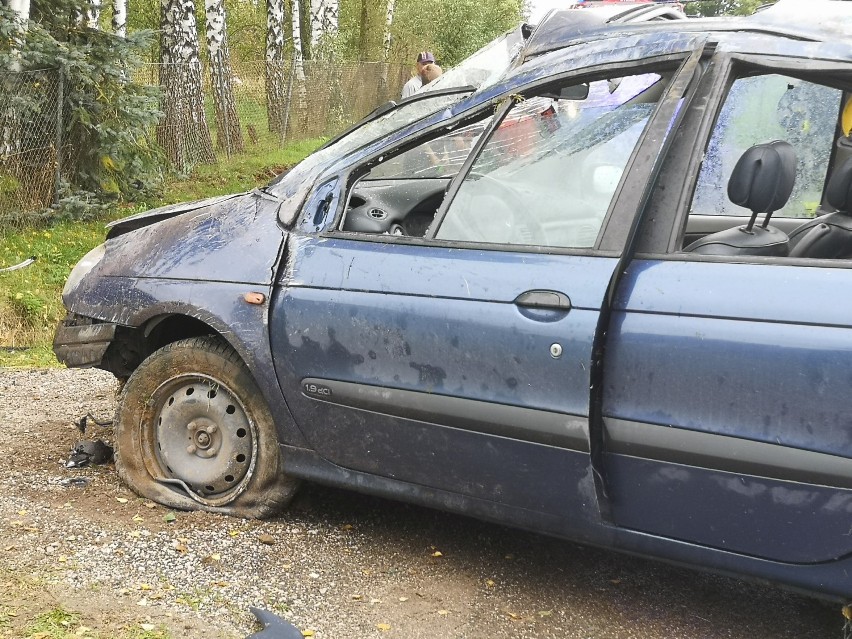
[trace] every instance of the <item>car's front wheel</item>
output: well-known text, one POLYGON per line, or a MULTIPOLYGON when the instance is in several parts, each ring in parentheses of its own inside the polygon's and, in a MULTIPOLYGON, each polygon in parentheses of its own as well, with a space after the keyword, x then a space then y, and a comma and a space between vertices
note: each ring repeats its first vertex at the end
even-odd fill
POLYGON ((179 341, 165 346, 148 357, 130 376, 119 398, 115 423, 116 467, 121 478, 137 493, 167 506, 182 509, 201 509, 243 517, 263 517, 272 515, 288 503, 297 487, 297 481, 285 475, 274 422, 258 388, 238 354, 220 338, 198 337, 179 341))

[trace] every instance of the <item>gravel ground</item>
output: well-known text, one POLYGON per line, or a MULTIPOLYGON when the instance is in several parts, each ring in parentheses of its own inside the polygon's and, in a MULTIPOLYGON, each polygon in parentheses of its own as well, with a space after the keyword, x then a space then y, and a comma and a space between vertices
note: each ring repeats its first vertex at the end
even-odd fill
MULTIPOLYGON (((247 609, 252 604, 284 615, 310 636, 340 639, 380 636, 414 638, 707 638, 841 638, 840 608, 765 587, 554 540, 435 511, 305 484, 290 509, 276 520, 256 522, 199 513, 177 513, 173 522, 168 510, 141 499, 121 485, 112 466, 68 471, 61 465, 79 435, 71 422, 88 412, 112 418, 115 385, 111 376, 100 371, 0 369, 0 447, 6 467, 0 487, 0 611, 14 612, 0 628, 0 637, 15 637, 33 615, 58 604, 82 614, 83 622, 106 636, 143 623, 164 626, 176 637, 242 637, 258 629, 247 609), (90 481, 84 488, 62 486, 62 479, 82 476, 90 481)), ((89 427, 109 440, 111 431, 89 427)))

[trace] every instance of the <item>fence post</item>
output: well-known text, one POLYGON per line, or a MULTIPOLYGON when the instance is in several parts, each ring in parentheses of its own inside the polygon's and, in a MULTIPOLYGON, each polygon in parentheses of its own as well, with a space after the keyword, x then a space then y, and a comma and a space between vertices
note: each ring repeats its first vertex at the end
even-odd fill
POLYGON ((61 171, 63 120, 64 90, 64 77, 61 67, 57 71, 58 76, 57 95, 56 122, 56 149, 55 172, 55 183, 54 204, 58 205, 60 197, 61 181, 61 171))

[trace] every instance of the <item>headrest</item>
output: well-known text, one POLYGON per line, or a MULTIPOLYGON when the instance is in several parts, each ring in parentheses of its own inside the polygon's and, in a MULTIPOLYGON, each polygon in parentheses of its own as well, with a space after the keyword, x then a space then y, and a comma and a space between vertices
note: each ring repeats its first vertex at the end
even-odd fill
POLYGON ((746 208, 756 213, 764 212, 771 213, 783 207, 789 198, 795 182, 796 166, 796 156, 792 146, 784 141, 777 140, 772 142, 755 145, 745 151, 735 166, 728 183, 728 197, 733 203, 746 208))
POLYGON ((852 206, 852 158, 848 158, 841 167, 834 171, 829 181, 826 192, 826 201, 840 212, 849 213, 852 206))

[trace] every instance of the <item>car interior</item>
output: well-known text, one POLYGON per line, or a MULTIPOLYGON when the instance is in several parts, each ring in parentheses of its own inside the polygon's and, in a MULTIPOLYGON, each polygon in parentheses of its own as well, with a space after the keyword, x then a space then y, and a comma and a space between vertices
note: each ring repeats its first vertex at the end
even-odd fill
POLYGON ((739 77, 732 84, 707 147, 689 213, 681 247, 682 252, 704 255, 794 257, 817 259, 849 259, 852 255, 852 216, 849 190, 852 186, 852 102, 848 87, 824 85, 778 74, 739 77))
MULTIPOLYGON (((445 239, 454 241, 575 248, 593 248, 626 164, 672 73, 661 72, 552 87, 528 97, 516 96, 515 103, 482 146, 450 203, 444 203, 451 184, 495 116, 494 111, 436 133, 370 163, 353 179, 340 229, 345 232, 445 239)), ((852 257, 852 213, 850 209, 852 174, 852 96, 850 87, 817 83, 781 74, 744 75, 732 82, 705 151, 679 250, 696 255, 795 257, 846 259, 852 257)))
MULTIPOLYGON (((550 88, 528 97, 517 96, 513 106, 482 146, 434 235, 439 239, 475 242, 581 248, 593 247, 623 170, 646 124, 673 73, 642 74, 550 88)), ((353 183, 340 229, 349 232, 424 237, 430 229, 453 180, 492 121, 495 112, 491 109, 483 117, 439 133, 397 154, 382 158, 353 183)))

